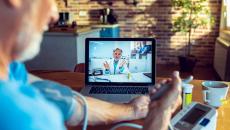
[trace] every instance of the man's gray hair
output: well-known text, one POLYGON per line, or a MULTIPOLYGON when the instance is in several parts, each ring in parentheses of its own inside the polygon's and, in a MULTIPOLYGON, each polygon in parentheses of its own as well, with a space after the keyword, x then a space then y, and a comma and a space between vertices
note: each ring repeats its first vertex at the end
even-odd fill
POLYGON ((119 50, 121 53, 123 52, 122 49, 118 48, 117 48, 112 51, 114 52, 119 50))

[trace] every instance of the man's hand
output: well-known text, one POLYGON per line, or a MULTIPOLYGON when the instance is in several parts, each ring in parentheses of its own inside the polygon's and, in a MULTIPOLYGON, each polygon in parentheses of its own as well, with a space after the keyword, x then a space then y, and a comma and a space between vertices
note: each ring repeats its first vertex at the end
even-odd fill
POLYGON ((150 100, 149 96, 141 96, 134 98, 131 102, 130 100, 129 106, 130 104, 133 108, 133 112, 134 116, 133 119, 138 119, 146 117, 146 116, 148 112, 148 108, 150 101, 150 100))
POLYGON ((123 59, 119 66, 119 68, 124 67, 124 66, 126 63, 125 59, 124 61, 123 59))
MULTIPOLYGON (((172 113, 180 106, 182 102, 181 95, 181 79, 179 76, 179 72, 175 71, 172 76, 172 79, 163 80, 161 83, 162 84, 166 84, 164 83, 170 84, 170 88, 171 87, 160 99, 156 101, 152 101, 149 106, 149 111, 147 116, 145 120, 144 129, 145 130, 151 130, 155 129, 160 130, 167 130, 169 125, 172 113)), ((158 84, 154 87, 157 89, 152 89, 150 92, 150 96, 154 94, 158 91, 161 86, 162 85, 158 84)))
POLYGON ((106 60, 104 64, 103 62, 103 64, 105 68, 105 69, 109 70, 110 68, 110 67, 107 61, 106 60))

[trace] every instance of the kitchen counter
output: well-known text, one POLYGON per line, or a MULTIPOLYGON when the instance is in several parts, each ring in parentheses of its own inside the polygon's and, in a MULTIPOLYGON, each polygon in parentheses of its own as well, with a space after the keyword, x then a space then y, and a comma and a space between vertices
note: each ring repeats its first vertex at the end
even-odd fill
POLYGON ((76 64, 83 63, 85 63, 85 39, 88 38, 92 37, 97 38, 95 37, 100 37, 100 30, 102 29, 91 29, 91 27, 80 26, 76 29, 68 28, 53 28, 44 34, 44 37, 41 46, 41 50, 38 56, 33 59, 33 60, 26 62, 26 65, 29 70, 66 70, 73 71, 76 64))
POLYGON ((45 32, 45 35, 65 35, 74 36, 83 35, 89 33, 100 31, 100 28, 93 28, 90 26, 77 26, 77 28, 66 27, 62 27, 54 28, 49 29, 49 31, 45 32))
POLYGON ((100 32, 100 37, 106 37, 119 38, 120 36, 120 28, 119 24, 100 24, 96 25, 92 25, 92 28, 97 29, 101 29, 100 32))
POLYGON ((96 25, 92 25, 92 28, 112 28, 119 27, 119 24, 100 24, 96 25))

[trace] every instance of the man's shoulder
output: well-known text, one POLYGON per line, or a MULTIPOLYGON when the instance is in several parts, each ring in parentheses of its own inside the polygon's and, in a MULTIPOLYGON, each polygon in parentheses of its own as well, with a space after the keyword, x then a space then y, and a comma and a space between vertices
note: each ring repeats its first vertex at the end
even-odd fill
POLYGON ((63 118, 58 109, 54 106, 45 100, 33 87, 23 86, 20 87, 16 82, 4 81, 0 81, 0 99, 1 105, 0 110, 0 114, 2 118, 0 120, 0 129, 4 129, 8 128, 10 130, 22 130, 35 128, 40 129, 47 130, 51 127, 53 129, 63 130, 64 128, 63 122, 63 118), (12 119, 21 119, 16 122, 12 122, 12 119), (46 127, 48 126, 46 125, 50 125, 50 127, 46 127))
POLYGON ((16 81, 1 81, 0 79, 0 96, 4 96, 5 93, 7 97, 14 97, 14 95, 21 94, 28 95, 26 96, 30 95, 31 97, 32 92, 34 96, 37 92, 36 90, 31 87, 27 84, 23 84, 19 83, 16 81))

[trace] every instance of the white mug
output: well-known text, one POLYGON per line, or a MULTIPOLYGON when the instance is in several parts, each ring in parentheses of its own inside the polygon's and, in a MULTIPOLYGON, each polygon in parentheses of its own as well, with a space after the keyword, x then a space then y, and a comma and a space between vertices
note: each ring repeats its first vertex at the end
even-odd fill
POLYGON ((228 84, 222 82, 216 81, 204 81, 203 83, 202 81, 202 86, 204 86, 206 90, 203 90, 203 96, 204 102, 205 102, 212 106, 216 107, 220 107, 222 104, 222 100, 226 99, 226 98, 228 91, 229 87, 228 84))

